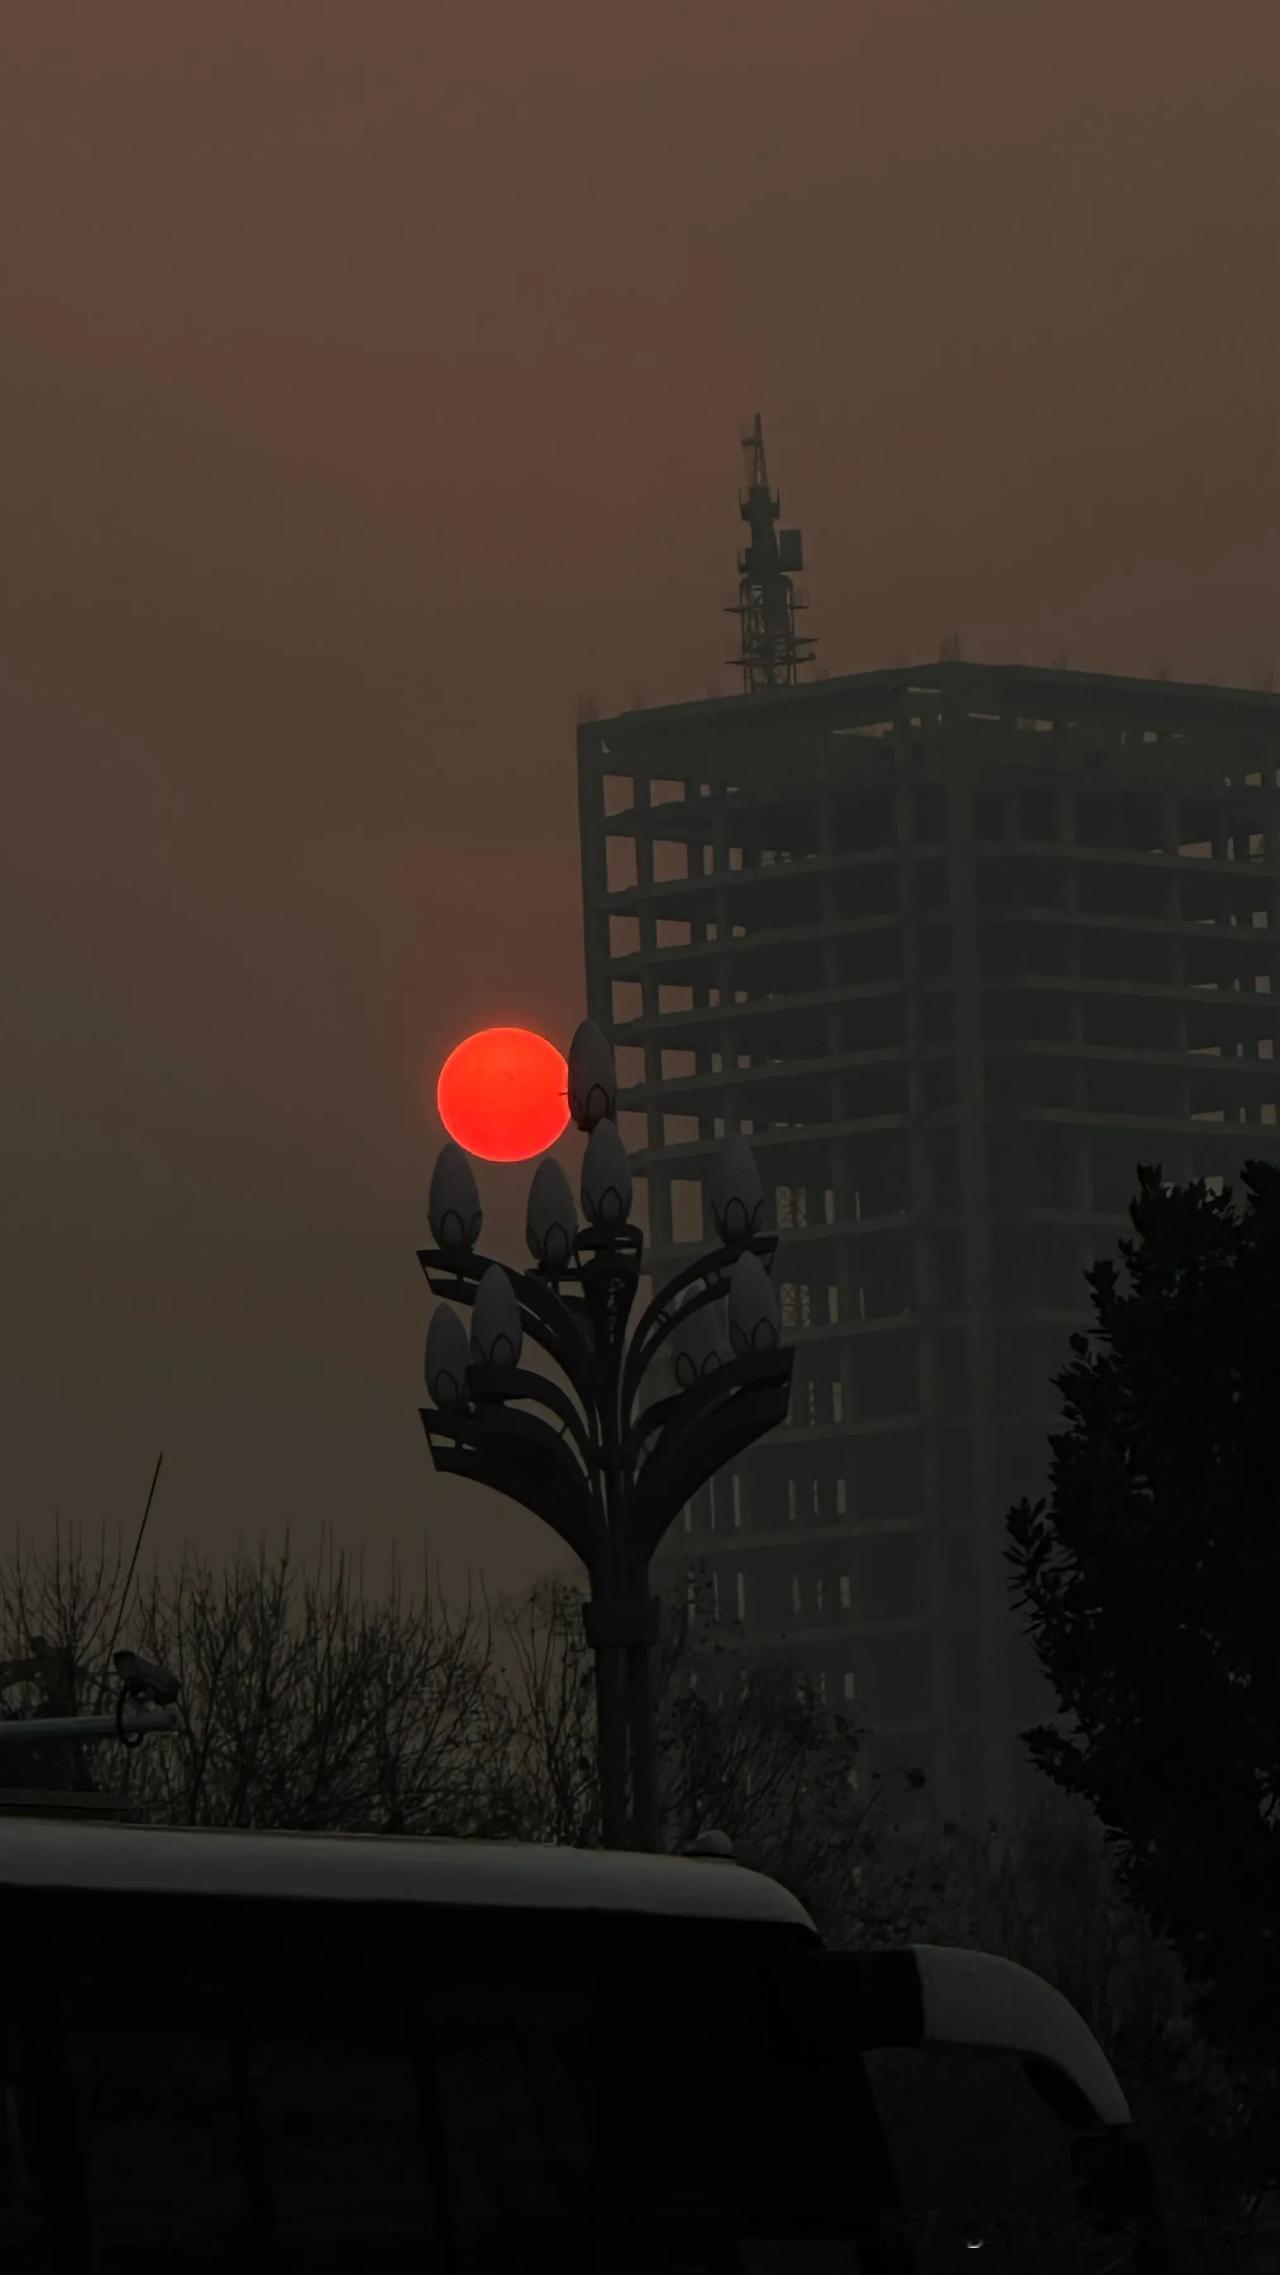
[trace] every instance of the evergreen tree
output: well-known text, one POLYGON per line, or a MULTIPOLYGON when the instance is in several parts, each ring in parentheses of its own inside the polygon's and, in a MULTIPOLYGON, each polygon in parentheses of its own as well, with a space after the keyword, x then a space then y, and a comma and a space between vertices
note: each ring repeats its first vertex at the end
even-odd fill
POLYGON ((1072 1361, 1058 1378, 1066 1427, 1053 1438, 1049 1500, 1018 1505, 1008 1517, 1018 1602, 1063 1711, 1058 1725, 1023 1733, 1036 1763, 1061 1787, 1091 1801, 1116 1848, 1125 1884, 1173 1946, 1197 1991, 1200 2021, 1239 2079, 1239 2106, 1219 2150, 1226 2184, 1260 2190, 1280 2183, 1280 1637, 1280 1167, 1252 1162, 1242 1171, 1242 1204, 1204 1185, 1164 1186, 1159 1168, 1142 1168, 1119 1261, 1098 1263, 1088 1275, 1096 1327, 1071 1339, 1072 1361))

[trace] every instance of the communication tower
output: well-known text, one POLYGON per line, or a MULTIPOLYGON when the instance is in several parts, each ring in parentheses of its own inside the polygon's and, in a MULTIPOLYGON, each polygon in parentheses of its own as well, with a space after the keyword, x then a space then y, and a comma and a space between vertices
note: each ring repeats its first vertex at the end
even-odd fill
POLYGON ((757 411, 752 429, 741 437, 746 488, 740 499, 740 515, 752 534, 747 550, 739 554, 739 600, 725 611, 741 619, 741 653, 729 659, 742 670, 745 690, 749 694, 797 684, 801 667, 813 661, 814 639, 796 632, 796 615, 808 607, 807 597, 797 594, 791 575, 803 568, 802 533, 797 529, 778 529, 780 496, 769 490, 761 416, 757 411))

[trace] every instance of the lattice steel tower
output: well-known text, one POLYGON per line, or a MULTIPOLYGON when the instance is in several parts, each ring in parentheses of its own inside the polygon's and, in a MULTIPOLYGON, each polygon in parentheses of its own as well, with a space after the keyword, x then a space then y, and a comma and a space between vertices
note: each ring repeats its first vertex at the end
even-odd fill
POLYGON ((800 667, 813 661, 814 639, 797 633, 796 613, 809 607, 807 598, 796 593, 790 573, 804 568, 801 531, 775 528, 780 515, 780 496, 769 490, 761 414, 757 411, 752 429, 741 438, 746 489, 740 500, 740 518, 750 526, 751 543, 739 557, 739 602, 725 610, 742 620, 742 652, 729 659, 742 670, 745 690, 749 694, 798 684, 800 667))

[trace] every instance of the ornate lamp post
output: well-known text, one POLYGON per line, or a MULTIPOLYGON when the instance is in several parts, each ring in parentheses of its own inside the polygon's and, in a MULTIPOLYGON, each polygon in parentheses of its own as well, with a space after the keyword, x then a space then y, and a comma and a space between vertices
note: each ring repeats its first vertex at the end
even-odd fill
POLYGON ((435 1310, 426 1341, 426 1380, 434 1405, 422 1414, 435 1468, 493 1487, 543 1518, 587 1568, 590 1589, 584 1630, 595 1656, 603 1839, 606 1847, 660 1848, 653 1660, 660 1607, 650 1588, 650 1562, 677 1513, 714 1473, 787 1416, 794 1354, 779 1347, 779 1306, 767 1272, 777 1237, 762 1230, 763 1193, 749 1149, 740 1137, 725 1143, 709 1193, 719 1246, 672 1278, 627 1332, 643 1267, 643 1235, 630 1221, 632 1174, 616 1124, 616 1082, 611 1047, 596 1025, 581 1024, 569 1054, 569 1107, 576 1126, 588 1136, 580 1182, 587 1227, 579 1230, 573 1195, 559 1165, 547 1156, 534 1173, 528 1201, 527 1237, 534 1268, 518 1271, 475 1252, 483 1215, 470 1165, 460 1147, 447 1143, 436 1162, 428 1208, 436 1248, 418 1253, 432 1293, 471 1307, 471 1336, 447 1302, 435 1310), (526 1335, 554 1361, 564 1383, 520 1366, 526 1335), (654 1362, 673 1353, 675 1389, 655 1381, 654 1362))

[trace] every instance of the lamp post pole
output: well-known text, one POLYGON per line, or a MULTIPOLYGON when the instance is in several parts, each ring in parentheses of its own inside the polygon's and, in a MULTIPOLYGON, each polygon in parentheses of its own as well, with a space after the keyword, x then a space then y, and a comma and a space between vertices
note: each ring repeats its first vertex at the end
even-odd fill
POLYGON ((583 1628, 595 1658, 602 1835, 605 1847, 661 1848, 654 1663, 661 1611, 651 1589, 651 1561, 674 1518, 702 1483, 787 1416, 794 1353, 780 1348, 778 1304, 767 1273, 777 1239, 761 1229, 764 1197, 749 1149, 740 1137, 726 1142, 709 1190, 719 1246, 672 1277, 627 1333, 643 1269, 643 1236, 630 1220, 632 1174, 616 1124, 616 1084, 611 1047, 597 1026, 583 1022, 569 1055, 569 1104, 574 1123, 588 1137, 580 1185, 588 1226, 579 1230, 573 1197, 559 1164, 546 1156, 532 1178, 526 1226, 534 1267, 521 1272, 475 1253, 483 1216, 470 1164, 459 1146, 445 1145, 434 1171, 428 1212, 436 1246, 418 1255, 431 1289, 440 1298, 427 1338, 426 1377, 433 1404, 422 1413, 435 1468, 488 1485, 540 1516, 581 1560, 590 1581, 583 1628), (556 1363, 562 1383, 520 1366, 525 1335, 556 1363), (674 1355, 674 1390, 656 1386, 655 1364, 674 1355), (469 1337, 452 1303, 472 1309, 469 1337))

